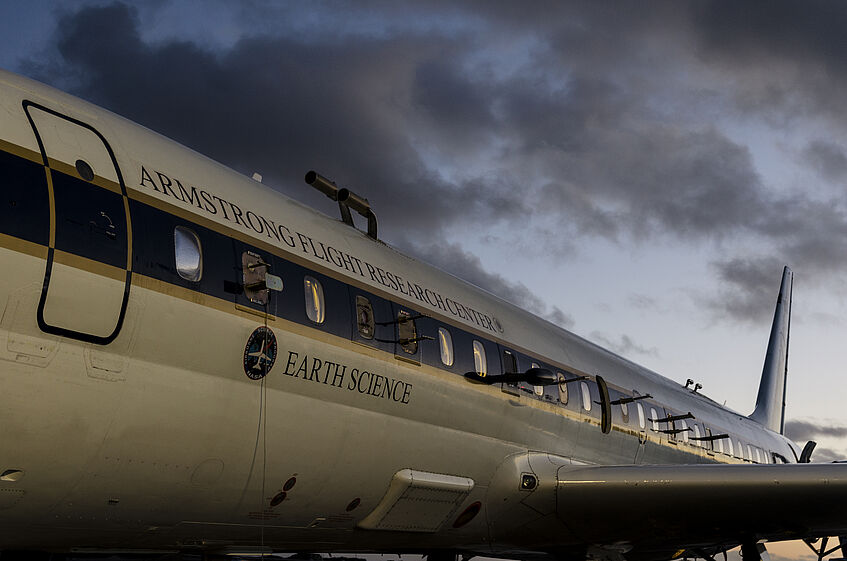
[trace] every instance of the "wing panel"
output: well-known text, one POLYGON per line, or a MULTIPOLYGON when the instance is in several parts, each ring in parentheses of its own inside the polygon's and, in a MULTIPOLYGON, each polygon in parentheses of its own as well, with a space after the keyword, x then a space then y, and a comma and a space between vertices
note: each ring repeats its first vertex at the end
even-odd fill
POLYGON ((826 535, 847 535, 847 512, 843 509, 847 496, 847 464, 792 464, 788 465, 714 465, 561 467, 558 472, 557 493, 557 511, 564 524, 585 543, 625 543, 643 547, 666 547, 671 544, 687 547, 738 543, 750 538, 777 540, 826 535))

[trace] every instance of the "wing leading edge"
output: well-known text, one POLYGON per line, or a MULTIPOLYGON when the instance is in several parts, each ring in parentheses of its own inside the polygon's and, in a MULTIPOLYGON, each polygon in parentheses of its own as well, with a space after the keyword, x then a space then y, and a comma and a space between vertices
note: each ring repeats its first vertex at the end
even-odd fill
POLYGON ((625 544, 633 548, 634 557, 640 557, 650 551, 674 551, 691 548, 721 548, 761 539, 772 541, 847 534, 847 464, 731 465, 650 465, 626 466, 561 467, 558 471, 557 492, 557 509, 560 519, 581 542, 592 544, 625 544))

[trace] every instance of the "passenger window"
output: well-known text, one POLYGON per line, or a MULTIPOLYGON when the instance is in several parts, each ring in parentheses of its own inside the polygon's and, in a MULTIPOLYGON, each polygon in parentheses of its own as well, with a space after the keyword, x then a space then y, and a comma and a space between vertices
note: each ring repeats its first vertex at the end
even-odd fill
POLYGON ((640 429, 644 430, 646 426, 645 414, 643 407, 641 403, 636 403, 637 412, 638 416, 638 420, 640 429))
POLYGON ((737 448, 737 457, 741 459, 744 459, 744 449, 742 444, 740 440, 736 440, 737 448))
MULTIPOLYGON (((544 386, 533 386, 533 388, 535 395, 539 397, 543 397, 544 393, 544 386)), ((541 367, 536 363, 532 362, 531 364, 531 368, 535 368, 536 369, 541 367)))
POLYGON ((718 439, 713 441, 713 446, 715 447, 716 451, 722 454, 724 453, 723 439, 718 439))
POLYGON ((651 427, 654 432, 659 432, 658 414, 655 408, 651 407, 650 410, 650 415, 651 427))
POLYGON ((682 430, 681 433, 683 442, 689 442, 689 428, 686 421, 685 420, 681 420, 681 426, 682 430))
POLYGON ((325 318, 324 295, 321 283, 316 279, 310 276, 305 276, 304 281, 305 305, 308 318, 315 323, 322 324, 325 318))
POLYGON ((583 409, 587 412, 591 411, 592 402, 591 398, 590 389, 587 382, 584 381, 580 383, 582 402, 583 409))
POLYGON ((452 366, 454 361, 454 357, 452 337, 449 331, 443 327, 438 327, 438 337, 440 350, 441 362, 446 366, 452 366))
POLYGON ((180 226, 176 226, 174 230, 174 251, 176 268, 180 277, 192 282, 198 282, 202 276, 202 253, 200 241, 196 234, 190 229, 180 226))
POLYGON ((563 373, 559 372, 557 374, 559 393, 559 399, 562 405, 566 405, 568 402, 568 385, 565 377, 563 373))
POLYGON ((758 448, 754 448, 755 459, 756 463, 762 463, 762 459, 760 454, 760 450, 758 448))
POLYGON ((485 350, 483 344, 475 339, 473 342, 473 349, 475 370, 479 375, 483 376, 487 375, 487 363, 485 350))
POLYGON ((620 405, 623 421, 628 424, 628 404, 626 403, 621 403, 620 405))
POLYGON ((373 312, 373 308, 369 300, 365 296, 356 295, 356 309, 358 333, 363 339, 373 339, 375 332, 375 321, 373 312))
POLYGON ((693 433, 694 438, 693 443, 696 446, 701 446, 701 441, 699 440, 701 436, 698 424, 694 424, 693 427, 693 433))
POLYGON ((415 322, 410 313, 404 310, 398 313, 398 342, 405 353, 413 355, 417 353, 418 347, 418 339, 415 322))

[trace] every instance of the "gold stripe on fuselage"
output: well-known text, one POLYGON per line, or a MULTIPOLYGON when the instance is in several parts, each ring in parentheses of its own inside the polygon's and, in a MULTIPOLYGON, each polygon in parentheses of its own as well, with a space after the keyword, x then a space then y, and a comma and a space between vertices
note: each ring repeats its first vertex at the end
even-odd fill
POLYGON ((43 164, 43 159, 40 152, 31 150, 27 148, 14 144, 4 140, 0 139, 0 150, 38 164, 43 164))
MULTIPOLYGON (((72 177, 79 177, 76 167, 48 156, 49 167, 52 169, 72 177)), ((91 181, 85 180, 89 183, 93 184, 122 196, 122 191, 120 185, 113 181, 100 176, 96 176, 91 181)))
POLYGON ((48 256, 48 247, 43 245, 0 233, 0 247, 12 250, 21 253, 46 260, 48 256))
MULTIPOLYGON (((370 347, 316 328, 305 326, 201 292, 135 273, 132 277, 133 285, 248 319, 259 317, 280 321, 278 328, 303 335, 326 344, 350 349, 360 354, 384 361, 397 360, 393 353, 370 347)), ((127 197, 225 236, 235 239, 294 263, 393 302, 400 300, 397 295, 341 274, 336 270, 304 258, 249 234, 221 224, 201 215, 140 191, 127 189, 127 197)), ((126 280, 126 270, 62 251, 55 251, 54 258, 57 262, 120 281, 126 280)), ((427 315, 446 325, 450 325, 529 356, 539 355, 494 335, 433 312, 426 308, 427 315)), ((528 406, 600 427, 600 421, 553 403, 527 398, 528 406)), ((32 255, 46 257, 48 248, 6 235, 0 234, 0 246, 32 255)), ((739 463, 743 461, 697 447, 687 451, 720 463, 739 463)), ((52 179, 46 167, 51 210, 50 247, 55 247, 55 206, 52 179)), ((10 153, 41 163, 40 155, 26 149, 3 142, 0 147, 10 153)), ((515 399, 511 395, 501 391, 498 385, 473 384, 476 389, 507 400, 515 399)), ((420 370, 446 379, 455 380, 456 374, 427 365, 415 364, 420 370)), ((122 194, 120 185, 98 176, 93 183, 117 194, 122 194)), ((578 375, 592 375, 543 357, 553 367, 578 375)), ((51 166, 58 171, 75 175, 75 167, 50 159, 51 166)), ((669 448, 678 448, 678 443, 670 439, 650 438, 650 442, 669 448)), ((638 436, 638 432, 614 425, 615 430, 638 436)), ((424 309, 410 299, 402 303, 414 309, 424 309)), ((130 215, 126 196, 124 202, 128 220, 130 215)), ((127 261, 127 269, 131 264, 131 252, 127 261)), ((614 389, 623 390, 611 384, 614 389)), ((131 226, 127 234, 131 236, 131 226)))
POLYGON ((72 267, 78 269, 122 282, 126 282, 126 270, 121 268, 60 250, 54 250, 54 262, 72 267))

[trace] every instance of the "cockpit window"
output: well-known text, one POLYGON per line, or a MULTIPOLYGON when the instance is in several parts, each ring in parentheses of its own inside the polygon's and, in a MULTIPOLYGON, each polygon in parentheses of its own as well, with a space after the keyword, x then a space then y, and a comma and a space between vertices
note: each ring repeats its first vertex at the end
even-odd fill
POLYGON ((190 229, 180 226, 176 226, 174 233, 174 250, 176 269, 180 277, 192 282, 197 282, 201 279, 203 266, 202 253, 200 241, 196 234, 190 229))

